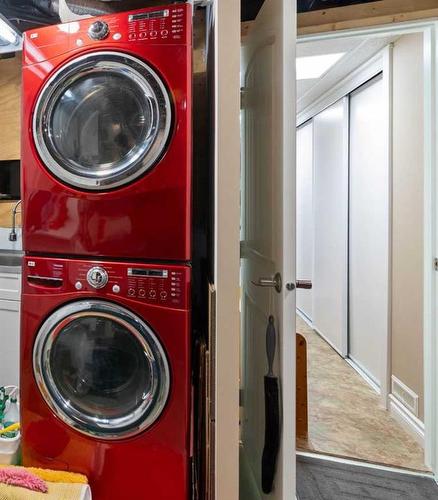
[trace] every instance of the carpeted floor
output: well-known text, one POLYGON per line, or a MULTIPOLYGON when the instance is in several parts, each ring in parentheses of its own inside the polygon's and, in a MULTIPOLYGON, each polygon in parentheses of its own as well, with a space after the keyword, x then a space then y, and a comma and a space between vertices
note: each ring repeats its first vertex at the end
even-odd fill
POLYGON ((367 467, 336 463, 320 459, 298 456, 297 461, 297 500, 430 500, 438 498, 438 486, 432 478, 379 470, 367 467))
POLYGON ((380 397, 358 374, 350 365, 299 317, 297 317, 297 331, 305 336, 308 348, 308 394, 309 416, 309 439, 305 442, 297 442, 297 446, 300 450, 356 459, 365 461, 421 471, 427 471, 424 462, 424 452, 421 447, 380 404, 380 397))

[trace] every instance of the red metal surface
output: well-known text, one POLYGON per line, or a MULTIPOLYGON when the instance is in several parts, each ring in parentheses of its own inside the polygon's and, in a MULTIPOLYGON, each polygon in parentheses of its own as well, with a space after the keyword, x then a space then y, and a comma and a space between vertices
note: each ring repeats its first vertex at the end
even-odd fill
MULTIPOLYGON (((191 15, 190 6, 179 4, 165 7, 181 16, 176 26, 169 15, 165 21, 156 20, 157 36, 151 38, 150 24, 143 25, 137 23, 135 30, 128 24, 128 13, 100 17, 110 25, 110 37, 101 41, 91 40, 86 33, 90 25, 96 18, 30 31, 25 34, 24 53, 22 108, 22 148, 23 246, 27 253, 91 256, 159 260, 189 261, 191 257, 191 195, 192 127, 191 123, 192 95, 192 78, 191 15), (105 192, 91 192, 81 191, 63 184, 44 168, 35 147, 32 131, 32 117, 37 98, 48 78, 63 65, 86 53, 105 50, 123 52, 140 58, 155 68, 169 89, 174 108, 173 134, 166 152, 157 165, 148 173, 128 186, 105 192), (122 34, 120 39, 113 39, 115 33, 122 34), (144 33, 148 33, 148 38, 142 38, 144 33)), ((154 8, 134 12, 144 12, 158 10, 154 8)))
POLYGON ((147 500, 187 500, 189 496, 190 404, 190 319, 189 307, 190 287, 190 269, 182 266, 152 266, 96 261, 69 261, 64 259, 26 258, 23 267, 23 293, 21 309, 21 398, 24 465, 66 470, 82 473, 89 477, 94 500, 119 500, 124 499, 147 500), (32 365, 32 352, 35 338, 41 324, 54 310, 68 302, 86 298, 97 298, 114 301, 142 317, 154 330, 166 350, 171 370, 171 391, 167 405, 162 415, 152 427, 135 437, 120 441, 109 441, 88 437, 70 428, 55 416, 44 401, 34 380, 32 365), (139 298, 133 300, 127 296, 129 282, 126 271, 128 267, 148 269, 168 269, 170 281, 173 273, 179 273, 181 286, 181 299, 178 307, 173 307, 170 300, 160 306, 139 298), (114 294, 109 283, 102 291, 92 291, 85 286, 79 293, 75 288, 76 281, 83 281, 83 270, 97 264, 101 265, 110 272, 110 280, 121 285, 121 293, 114 294), (62 277, 64 283, 58 289, 31 285, 27 280, 30 276, 62 277))

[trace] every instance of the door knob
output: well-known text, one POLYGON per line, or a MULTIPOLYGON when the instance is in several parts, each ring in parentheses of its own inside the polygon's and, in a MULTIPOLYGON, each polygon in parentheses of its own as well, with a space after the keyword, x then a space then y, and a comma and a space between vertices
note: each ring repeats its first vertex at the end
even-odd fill
POLYGON ((275 290, 279 293, 281 292, 282 288, 282 280, 281 275, 280 273, 276 273, 273 278, 267 278, 263 277, 259 278, 257 282, 253 281, 252 282, 253 285, 260 287, 264 287, 275 288, 275 290))

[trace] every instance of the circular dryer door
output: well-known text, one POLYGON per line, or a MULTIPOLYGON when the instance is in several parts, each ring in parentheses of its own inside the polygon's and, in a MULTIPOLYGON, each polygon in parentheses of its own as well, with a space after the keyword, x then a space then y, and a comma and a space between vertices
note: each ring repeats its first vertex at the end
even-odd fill
POLYGON ((121 186, 131 182, 152 168, 164 153, 170 135, 172 119, 172 107, 168 92, 161 78, 148 64, 132 56, 115 52, 99 52, 82 56, 63 66, 47 81, 36 104, 33 121, 33 131, 35 144, 44 165, 60 180, 74 187, 85 190, 105 190, 121 186))
POLYGON ((38 333, 34 347, 33 360, 34 372, 38 386, 45 400, 58 417, 70 426, 85 434, 106 439, 119 439, 134 435, 151 426, 165 409, 170 387, 170 370, 164 350, 151 328, 139 317, 122 307, 112 303, 96 300, 88 300, 70 303, 57 310, 44 323, 38 333))

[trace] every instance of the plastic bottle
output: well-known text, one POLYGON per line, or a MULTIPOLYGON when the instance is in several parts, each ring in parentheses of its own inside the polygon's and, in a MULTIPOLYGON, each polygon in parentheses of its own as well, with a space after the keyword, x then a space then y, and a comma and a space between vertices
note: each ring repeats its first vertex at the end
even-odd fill
POLYGON ((0 387, 0 428, 4 428, 4 421, 6 406, 7 401, 9 397, 6 393, 6 391, 4 387, 0 387))
POLYGON ((19 423, 20 421, 19 407, 18 406, 17 399, 13 397, 11 397, 9 406, 4 415, 4 427, 7 427, 15 423, 19 423))

